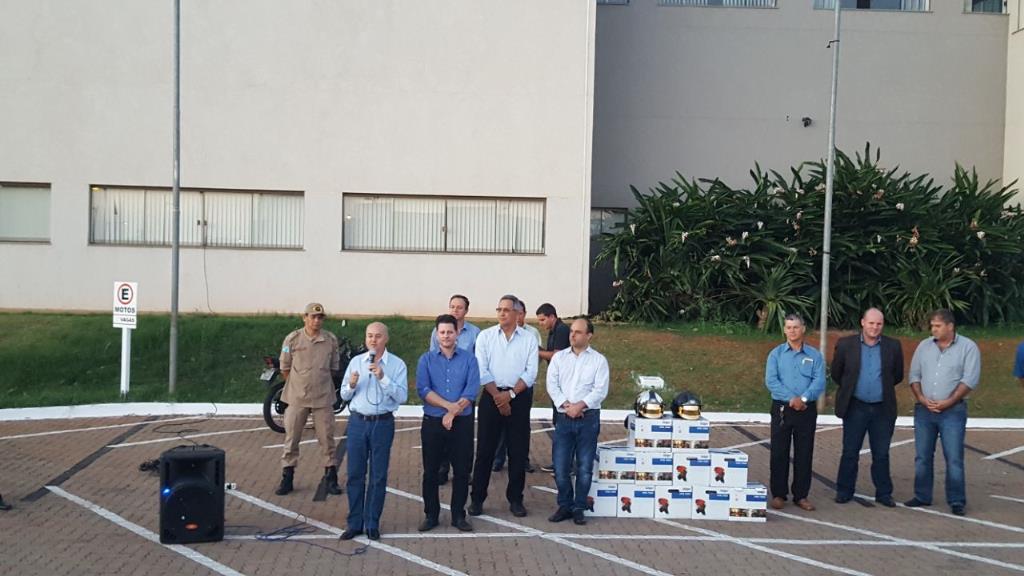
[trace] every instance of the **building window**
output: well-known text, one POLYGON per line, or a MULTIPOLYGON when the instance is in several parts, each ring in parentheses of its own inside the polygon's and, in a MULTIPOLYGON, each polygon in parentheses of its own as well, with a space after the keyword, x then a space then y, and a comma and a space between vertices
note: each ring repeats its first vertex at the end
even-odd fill
POLYGON ((543 199, 503 198, 480 198, 343 194, 343 250, 454 253, 544 254, 545 203, 543 199))
POLYGON ((658 0, 658 5, 663 6, 704 6, 727 7, 750 8, 776 8, 776 0, 658 0))
MULTIPOLYGON (((929 0, 841 0, 841 9, 882 10, 902 11, 917 12, 924 12, 929 11, 929 0)), ((814 0, 814 8, 831 10, 835 8, 834 0, 814 0)))
POLYGON ((591 239, 600 238, 602 234, 613 234, 619 231, 626 224, 628 212, 626 209, 614 208, 591 208, 591 220, 590 233, 591 239))
POLYGON ((0 241, 37 242, 48 242, 50 238, 50 184, 0 182, 0 241))
POLYGON ((1001 14, 1005 12, 1005 4, 1004 0, 965 0, 965 12, 976 13, 988 13, 1001 14))
POLYGON ((629 0, 597 0, 597 5, 620 5, 622 6, 629 5, 629 0))
MULTIPOLYGON (((180 246, 195 246, 242 248, 302 248, 303 228, 303 194, 299 192, 283 192, 180 189, 180 246)), ((166 188, 139 188, 92 186, 91 194, 90 242, 96 244, 159 246, 171 246, 173 231, 173 192, 166 188)))

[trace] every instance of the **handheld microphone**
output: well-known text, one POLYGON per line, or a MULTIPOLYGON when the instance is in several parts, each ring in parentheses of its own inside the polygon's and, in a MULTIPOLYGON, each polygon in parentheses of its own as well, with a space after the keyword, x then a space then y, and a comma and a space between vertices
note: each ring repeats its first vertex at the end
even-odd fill
POLYGON ((375 351, 370 351, 369 354, 369 363, 372 364, 374 363, 375 359, 375 351))

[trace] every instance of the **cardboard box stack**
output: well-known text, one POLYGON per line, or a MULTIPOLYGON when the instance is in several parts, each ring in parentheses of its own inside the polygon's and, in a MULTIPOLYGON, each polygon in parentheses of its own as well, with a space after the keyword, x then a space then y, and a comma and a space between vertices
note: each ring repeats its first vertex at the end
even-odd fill
POLYGON ((762 484, 748 482, 749 456, 742 451, 710 448, 710 422, 705 419, 692 420, 680 419, 667 415, 660 419, 645 419, 630 415, 627 420, 628 436, 625 447, 599 447, 594 480, 588 500, 591 505, 588 516, 657 518, 762 522, 766 520, 767 488, 762 484))

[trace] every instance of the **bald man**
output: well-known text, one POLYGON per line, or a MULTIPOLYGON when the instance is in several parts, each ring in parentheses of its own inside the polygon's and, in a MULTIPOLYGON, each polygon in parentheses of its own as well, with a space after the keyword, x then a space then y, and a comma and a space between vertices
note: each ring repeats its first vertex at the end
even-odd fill
POLYGON ((349 540, 364 533, 372 540, 380 540, 380 521, 386 492, 390 453, 395 431, 394 413, 408 398, 407 367, 402 360, 388 351, 386 347, 389 337, 387 326, 377 321, 367 326, 365 343, 368 351, 352 359, 346 370, 348 384, 341 387, 340 394, 343 399, 350 401, 349 407, 351 414, 347 429, 348 473, 347 485, 349 509, 346 529, 341 536, 341 540, 349 540), (369 485, 365 480, 369 474, 369 485))
POLYGON ((900 341, 883 335, 884 315, 878 308, 869 308, 861 318, 861 333, 841 338, 837 343, 831 366, 831 376, 838 386, 835 409, 836 415, 843 420, 843 447, 837 477, 836 502, 842 504, 852 500, 856 486, 860 452, 866 434, 869 438, 872 459, 871 474, 875 489, 875 501, 887 507, 895 507, 889 460, 889 448, 897 415, 896 387, 904 378, 903 352, 900 341))

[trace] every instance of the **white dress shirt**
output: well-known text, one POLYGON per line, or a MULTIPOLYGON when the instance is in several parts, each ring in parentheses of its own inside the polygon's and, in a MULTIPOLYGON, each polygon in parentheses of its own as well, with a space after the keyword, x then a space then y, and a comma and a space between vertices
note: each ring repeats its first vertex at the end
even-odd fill
POLYGON ((546 379, 546 386, 548 394, 559 412, 564 412, 562 406, 566 401, 573 403, 584 401, 589 409, 599 409, 609 390, 609 369, 606 357, 589 346, 577 356, 571 347, 556 352, 549 363, 546 379))
POLYGON ((477 339, 475 351, 479 366, 481 386, 493 382, 501 389, 513 388, 521 378, 528 388, 532 388, 535 382, 538 368, 538 351, 537 340, 525 330, 517 326, 510 339, 506 337, 500 326, 496 325, 482 331, 477 339))

